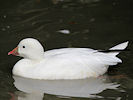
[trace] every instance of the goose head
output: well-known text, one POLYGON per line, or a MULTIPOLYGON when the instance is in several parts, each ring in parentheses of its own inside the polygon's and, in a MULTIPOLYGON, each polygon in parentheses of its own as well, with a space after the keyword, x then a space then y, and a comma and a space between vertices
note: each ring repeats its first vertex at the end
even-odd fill
POLYGON ((11 54, 13 55, 22 57, 26 59, 36 60, 40 60, 44 58, 44 48, 43 47, 38 40, 31 38, 27 38, 22 40, 21 40, 17 47, 8 53, 8 55, 12 55, 11 54))

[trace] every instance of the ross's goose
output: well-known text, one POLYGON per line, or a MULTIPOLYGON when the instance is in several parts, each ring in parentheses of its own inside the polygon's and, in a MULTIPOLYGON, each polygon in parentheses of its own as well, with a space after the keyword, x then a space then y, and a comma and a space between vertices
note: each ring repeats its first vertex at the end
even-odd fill
POLYGON ((113 47, 108 50, 97 50, 86 48, 67 48, 57 49, 46 51, 44 53, 44 49, 43 47, 38 40, 32 38, 28 38, 21 40, 17 47, 10 52, 9 51, 8 55, 12 54, 12 55, 24 57, 14 65, 13 72, 14 75, 20 76, 28 78, 37 79, 46 79, 50 80, 59 79, 81 79, 91 77, 97 77, 105 73, 110 65, 116 65, 117 63, 121 63, 122 61, 118 58, 115 56, 120 53, 119 52, 123 50, 127 47, 128 43, 129 42, 125 42, 120 44, 113 47))

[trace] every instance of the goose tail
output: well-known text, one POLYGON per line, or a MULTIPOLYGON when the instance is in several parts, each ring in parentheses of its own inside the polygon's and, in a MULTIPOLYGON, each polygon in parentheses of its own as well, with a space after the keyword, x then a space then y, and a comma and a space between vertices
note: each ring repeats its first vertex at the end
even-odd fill
POLYGON ((122 43, 115 46, 109 49, 111 51, 113 51, 109 53, 115 56, 119 54, 120 52, 125 50, 128 45, 129 41, 122 43))

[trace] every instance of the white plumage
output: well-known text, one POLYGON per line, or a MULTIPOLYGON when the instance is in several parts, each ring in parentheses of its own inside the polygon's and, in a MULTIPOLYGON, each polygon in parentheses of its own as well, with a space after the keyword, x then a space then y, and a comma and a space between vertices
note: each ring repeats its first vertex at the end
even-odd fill
MULTIPOLYGON (((57 49, 46 51, 44 53, 44 50, 41 44, 36 39, 29 38, 25 39, 24 39, 19 43, 17 51, 18 51, 19 56, 25 57, 24 58, 16 63, 13 69, 13 74, 16 75, 28 78, 39 79, 46 79, 50 80, 57 79, 81 79, 91 77, 97 77, 105 73, 110 65, 116 65, 117 63, 121 63, 122 61, 118 58, 115 56, 120 53, 118 52, 111 52, 103 53, 105 52, 100 52, 97 50, 95 50, 87 48, 67 48, 57 49), (25 48, 22 47, 24 46, 25 48)), ((122 50, 126 48, 128 44, 128 42, 125 42, 109 49, 110 50, 122 50)))

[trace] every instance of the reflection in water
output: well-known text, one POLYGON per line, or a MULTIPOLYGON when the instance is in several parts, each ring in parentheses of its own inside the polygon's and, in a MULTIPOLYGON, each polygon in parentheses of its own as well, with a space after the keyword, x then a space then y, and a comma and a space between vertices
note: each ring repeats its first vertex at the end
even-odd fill
POLYGON ((43 100, 44 93, 56 95, 60 96, 77 97, 83 97, 87 98, 102 97, 97 95, 97 94, 107 89, 118 89, 116 88, 120 85, 119 84, 113 83, 108 79, 108 77, 90 78, 89 79, 71 80, 37 80, 29 79, 15 76, 13 77, 15 81, 14 84, 17 89, 23 92, 24 92, 25 95, 22 95, 18 94, 18 100, 43 100))

